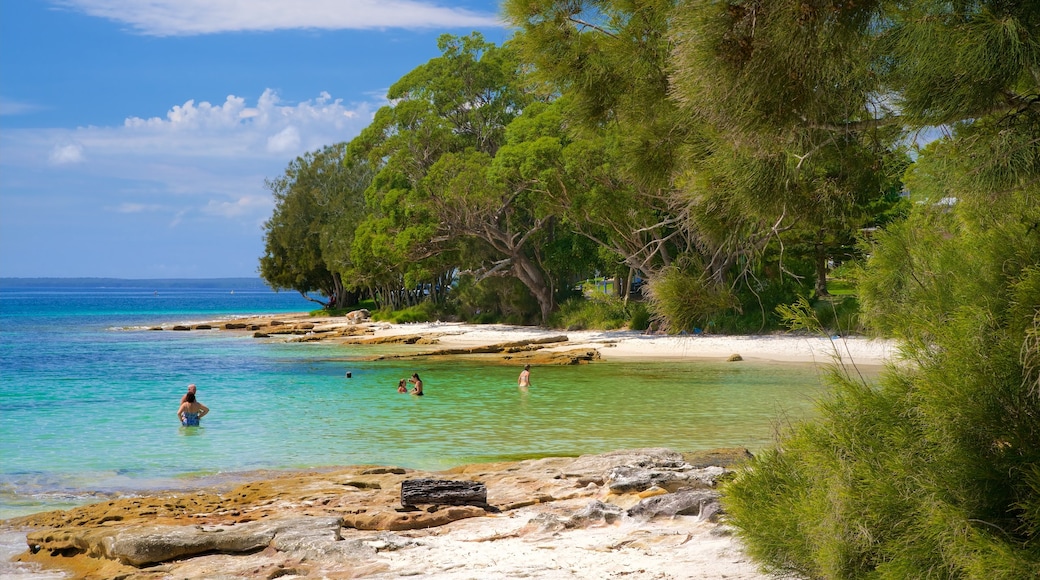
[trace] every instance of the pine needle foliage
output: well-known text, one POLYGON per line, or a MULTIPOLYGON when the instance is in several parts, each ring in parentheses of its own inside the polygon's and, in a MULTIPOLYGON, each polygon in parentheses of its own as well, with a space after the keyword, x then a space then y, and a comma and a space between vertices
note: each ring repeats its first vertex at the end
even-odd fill
MULTIPOLYGON (((775 446, 761 453, 725 489, 724 502, 750 553, 769 570, 809 578, 880 578, 1020 579, 1040 577, 1040 166, 1040 6, 1035 2, 924 2, 880 4, 869 33, 875 36, 875 70, 901 117, 891 119, 913 129, 931 123, 948 123, 946 136, 923 150, 904 179, 915 206, 908 217, 877 232, 863 249, 870 257, 857 277, 863 317, 874 332, 899 339, 902 353, 874 385, 864 381, 846 359, 836 358, 832 373, 833 394, 818 404, 818 418, 782 429, 775 446)), ((784 313, 795 320, 812 316, 807 303, 784 313)))

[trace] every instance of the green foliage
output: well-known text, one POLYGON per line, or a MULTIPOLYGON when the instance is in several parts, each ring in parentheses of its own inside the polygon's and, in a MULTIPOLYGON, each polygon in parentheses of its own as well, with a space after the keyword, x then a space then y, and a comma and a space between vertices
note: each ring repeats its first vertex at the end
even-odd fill
MULTIPOLYGON (((905 178, 915 204, 905 220, 895 219, 869 239, 862 251, 870 257, 856 275, 863 320, 874 331, 900 339, 902 360, 885 371, 877 385, 866 384, 847 360, 837 362, 832 377, 835 393, 821 402, 814 421, 784 428, 775 447, 760 454, 725 489, 724 502, 750 553, 771 570, 815 578, 1040 578, 1040 400, 1037 332, 1040 314, 1040 111, 1036 106, 1040 75, 1040 11, 1036 2, 925 2, 900 4, 846 4, 832 7, 834 22, 864 7, 875 15, 848 47, 870 46, 875 69, 867 77, 887 84, 888 100, 900 106, 903 124, 949 123, 950 135, 925 148, 905 178)), ((770 38, 768 16, 796 5, 778 1, 763 11, 753 2, 732 14, 766 20, 762 33, 733 37, 756 44, 770 38)), ((803 329, 822 329, 813 306, 806 300, 781 312, 803 329)), ((704 5, 704 10, 722 14, 724 5, 704 5)))
POLYGON ((472 275, 461 275, 453 294, 454 308, 459 318, 464 321, 478 323, 488 323, 499 322, 513 324, 530 324, 537 320, 537 303, 524 285, 514 278, 498 277, 490 277, 477 282, 472 275))
POLYGON ((552 327, 574 330, 594 329, 601 330, 627 329, 636 330, 645 330, 650 325, 650 313, 646 303, 639 301, 628 301, 612 296, 598 295, 590 298, 575 297, 562 302, 559 309, 549 323, 552 327))
POLYGON ((386 307, 372 312, 372 317, 374 320, 398 324, 421 322, 426 322, 439 319, 439 313, 437 305, 430 301, 423 301, 416 305, 395 310, 389 307, 386 307))
POLYGON ((684 331, 692 331, 696 328, 708 328, 714 326, 716 319, 726 311, 735 307, 737 303, 734 294, 711 283, 702 276, 689 273, 678 268, 669 268, 648 283, 648 300, 655 317, 660 323, 660 329, 670 333, 678 333, 684 331))
POLYGON ((280 178, 267 181, 266 185, 274 196, 275 208, 272 216, 264 225, 265 252, 260 261, 260 275, 275 289, 294 289, 304 295, 308 292, 319 291, 340 304, 348 305, 356 296, 344 291, 341 275, 353 266, 350 249, 358 223, 365 217, 363 194, 372 177, 370 169, 363 161, 346 157, 346 144, 340 143, 305 155, 294 160, 280 178))

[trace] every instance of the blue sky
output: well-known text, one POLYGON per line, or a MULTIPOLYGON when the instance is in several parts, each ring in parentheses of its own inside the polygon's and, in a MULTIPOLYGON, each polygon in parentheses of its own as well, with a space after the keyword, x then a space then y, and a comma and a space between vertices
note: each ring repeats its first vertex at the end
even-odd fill
POLYGON ((274 207, 264 179, 277 177, 296 155, 354 137, 383 103, 386 89, 404 74, 437 55, 436 38, 443 33, 463 35, 477 29, 490 41, 501 42, 510 33, 499 21, 498 0, 5 0, 0 7, 0 277, 200 278, 254 276, 263 247, 262 225, 274 207))

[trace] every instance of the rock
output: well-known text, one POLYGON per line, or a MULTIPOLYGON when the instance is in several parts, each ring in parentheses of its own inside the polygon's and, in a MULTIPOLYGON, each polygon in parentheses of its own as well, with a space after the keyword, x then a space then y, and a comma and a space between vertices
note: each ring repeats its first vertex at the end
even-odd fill
MULTIPOLYGON (((705 507, 714 504, 718 504, 719 492, 712 490, 682 490, 677 492, 646 498, 627 510, 627 515, 634 518, 650 519, 663 516, 672 517, 679 515, 701 516, 705 511, 705 507)), ((710 509, 712 515, 719 512, 717 508, 710 509)))
POLYGON ((360 309, 358 310, 352 311, 346 314, 345 317, 348 323, 355 325, 370 319, 371 313, 366 309, 360 309))
POLYGON ((503 510, 517 510, 496 521, 507 522, 513 517, 526 517, 530 523, 521 530, 503 528, 501 538, 546 531, 546 542, 563 531, 614 524, 651 525, 654 519, 686 514, 711 521, 720 510, 713 484, 727 470, 700 464, 712 457, 741 461, 749 455, 742 449, 686 454, 652 447, 579 457, 558 457, 462 466, 439 472, 372 466, 280 474, 273 478, 249 481, 231 488, 201 488, 188 493, 167 492, 154 496, 114 497, 99 503, 8 520, 5 525, 34 529, 26 535, 30 550, 17 557, 20 563, 72 570, 72 578, 273 578, 277 577, 342 578, 388 573, 388 560, 375 554, 407 548, 428 549, 423 540, 449 532, 429 529, 503 510), (471 487, 481 505, 447 505, 447 498, 430 493, 422 506, 401 510, 408 482, 425 479, 471 487), (623 476, 649 486, 612 496, 623 476), (406 540, 389 532, 410 531, 406 540))
POLYGON ((712 450, 689 452, 682 453, 683 460, 694 468, 702 468, 712 466, 727 468, 733 467, 753 458, 753 455, 745 448, 721 448, 712 450))
POLYGON ((397 467, 376 467, 361 471, 362 476, 363 475, 396 474, 402 475, 406 473, 405 469, 397 467))
POLYGON ((190 331, 192 327, 185 325, 176 325, 172 327, 172 330, 177 331, 190 331))
POLYGON ((386 509, 354 514, 348 514, 343 517, 343 526, 361 530, 399 531, 423 529, 441 526, 458 520, 487 515, 486 511, 482 508, 477 506, 451 506, 431 512, 420 510, 416 511, 402 512, 386 509))
POLYGON ((720 467, 712 466, 700 469, 694 469, 686 463, 685 467, 672 468, 666 467, 648 469, 628 466, 619 466, 611 469, 607 477, 607 485, 611 493, 620 494, 625 493, 642 492, 656 486, 671 492, 686 488, 705 489, 714 488, 719 477, 723 475, 726 470, 720 467))
POLYGON ((742 361, 743 359, 741 355, 739 354, 733 354, 728 357, 727 361, 732 362, 742 361))
POLYGON ((412 506, 425 504, 448 505, 464 505, 487 506, 487 489, 484 483, 469 481, 441 480, 433 479, 412 479, 403 481, 401 485, 401 505, 412 506))
POLYGON ((603 524, 610 525, 618 521, 625 513, 619 506, 596 500, 591 502, 582 510, 573 514, 565 524, 566 528, 584 528, 599 524, 603 524))

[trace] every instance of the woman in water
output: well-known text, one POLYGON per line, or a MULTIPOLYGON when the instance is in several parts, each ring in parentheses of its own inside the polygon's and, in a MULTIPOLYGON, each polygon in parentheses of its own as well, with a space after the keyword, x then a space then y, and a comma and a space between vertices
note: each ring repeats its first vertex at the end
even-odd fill
POLYGON ((399 381, 398 389, 398 393, 407 393, 408 391, 406 384, 407 379, 403 378, 399 381))
POLYGON ((178 411, 178 416, 181 422, 182 426, 199 426, 201 418, 209 413, 209 408, 196 401, 195 393, 188 393, 185 398, 178 411))
POLYGON ((413 389, 411 390, 411 394, 419 396, 423 396, 423 383, 418 374, 417 373, 413 373, 412 377, 407 380, 415 385, 413 389))

